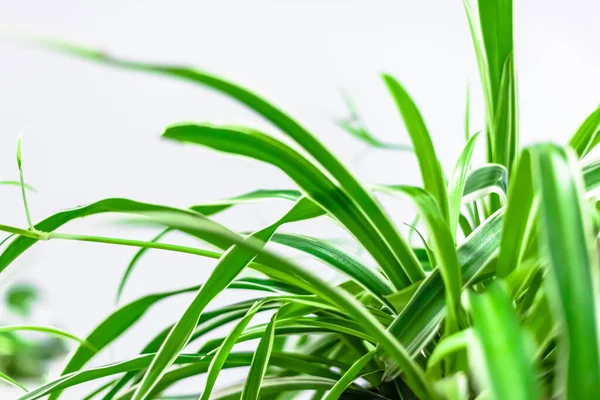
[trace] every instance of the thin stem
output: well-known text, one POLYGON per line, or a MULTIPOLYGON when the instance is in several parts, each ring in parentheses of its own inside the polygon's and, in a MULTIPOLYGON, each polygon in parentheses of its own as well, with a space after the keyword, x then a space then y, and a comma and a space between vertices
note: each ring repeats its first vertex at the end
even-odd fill
POLYGON ((137 247, 165 250, 202 256, 217 259, 221 257, 221 253, 215 252, 213 251, 178 245, 155 242, 151 242, 136 240, 116 238, 63 233, 51 232, 47 234, 49 239, 53 239, 68 240, 90 242, 137 247))
POLYGON ((45 240, 46 238, 44 233, 34 230, 28 230, 10 226, 6 225, 0 224, 0 231, 8 232, 9 233, 23 236, 39 240, 45 240))
POLYGON ((19 136, 17 142, 17 163, 19 171, 20 184, 23 202, 28 225, 29 229, 33 232, 34 228, 28 205, 25 186, 24 179, 22 164, 21 136, 19 136))

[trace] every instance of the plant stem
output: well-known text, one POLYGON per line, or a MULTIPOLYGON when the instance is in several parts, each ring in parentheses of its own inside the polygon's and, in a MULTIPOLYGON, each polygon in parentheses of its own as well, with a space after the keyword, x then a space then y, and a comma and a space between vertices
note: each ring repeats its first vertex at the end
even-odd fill
POLYGON ((21 136, 19 136, 17 142, 17 163, 19 171, 20 184, 23 202, 29 230, 34 231, 34 228, 28 205, 25 186, 24 179, 22 164, 21 136))
POLYGON ((197 248, 163 243, 126 239, 85 235, 50 232, 48 235, 48 239, 53 239, 68 240, 90 242, 137 247, 156 249, 171 251, 196 255, 217 259, 221 257, 221 253, 197 248))

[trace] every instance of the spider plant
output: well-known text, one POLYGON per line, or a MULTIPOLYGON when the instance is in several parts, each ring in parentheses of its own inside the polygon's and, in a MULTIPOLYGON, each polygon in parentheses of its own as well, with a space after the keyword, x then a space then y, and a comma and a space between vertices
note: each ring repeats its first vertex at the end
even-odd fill
MULTIPOLYGON (((513 45, 512 0, 479 0, 477 4, 464 3, 475 49, 485 101, 485 126, 475 135, 466 126, 466 143, 452 171, 443 172, 423 117, 407 91, 391 74, 382 77, 407 129, 424 186, 362 184, 313 134, 279 107, 235 83, 195 69, 130 61, 69 44, 45 40, 41 44, 56 51, 105 65, 182 80, 218 91, 259 114, 294 142, 290 145, 252 127, 190 123, 169 125, 162 136, 167 140, 204 147, 274 165, 290 177, 297 187, 278 190, 261 190, 184 209, 114 197, 56 214, 26 228, 1 225, 1 229, 15 236, 0 255, 0 272, 39 240, 73 240, 139 248, 118 285, 119 296, 141 256, 149 249, 185 253, 216 260, 208 280, 180 290, 150 294, 121 306, 99 323, 70 356, 58 378, 20 397, 25 400, 66 397, 63 391, 76 385, 90 384, 89 399, 164 399, 172 384, 204 373, 204 383, 186 399, 287 399, 299 397, 317 399, 594 399, 600 392, 600 358, 598 352, 598 258, 595 243, 600 224, 594 192, 600 185, 600 163, 582 161, 599 142, 600 109, 591 113, 566 145, 544 143, 524 148, 518 147, 518 104, 513 45), (140 347, 138 355, 106 366, 88 367, 91 360, 132 327, 159 301, 188 292, 194 295, 182 316, 164 318, 165 329, 140 347), (61 233, 58 229, 73 220, 103 213, 120 213, 130 223, 163 227, 163 232, 147 241, 61 233), (289 202, 289 209, 278 220, 254 232, 235 232, 211 219, 214 215, 248 201, 268 204, 277 200, 289 202), (371 263, 333 242, 310 236, 278 232, 281 226, 321 217, 343 226, 372 258, 371 263), (418 212, 418 246, 399 233, 397 226, 404 221, 392 221, 375 197, 375 193, 412 200, 418 212), (323 280, 320 273, 272 249, 271 242, 307 254, 344 277, 338 285, 323 280), (218 307, 210 306, 216 295, 233 288, 263 292, 262 296, 218 307), (219 377, 224 369, 249 367, 243 382, 229 382, 219 377), (198 239, 204 244, 191 247, 166 240, 175 230, 198 239), (486 164, 475 166, 470 163, 478 141, 485 142, 486 164), (230 323, 229 334, 207 340, 212 330, 230 323), (254 351, 236 351, 236 344, 257 339, 254 351), (255 323, 259 313, 269 318, 267 323, 255 323)), ((355 136, 376 147, 387 147, 362 127, 355 111, 351 122, 343 125, 355 136)), ((21 155, 17 157, 23 183, 21 155)))

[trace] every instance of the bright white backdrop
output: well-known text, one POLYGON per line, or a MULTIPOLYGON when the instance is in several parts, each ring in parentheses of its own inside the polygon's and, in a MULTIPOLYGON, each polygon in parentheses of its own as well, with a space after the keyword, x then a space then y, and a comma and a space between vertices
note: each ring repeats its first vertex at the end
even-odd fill
MULTIPOLYGON (((358 162, 363 146, 333 125, 332 119, 346 115, 338 90, 340 86, 350 90, 372 131, 384 140, 407 143, 407 135, 378 75, 383 71, 392 73, 405 84, 421 108, 446 171, 450 171, 462 145, 465 89, 470 81, 473 103, 472 129, 481 129, 481 99, 470 38, 461 0, 370 1, 154 1, 0 0, 0 24, 2 31, 60 37, 133 58, 193 65, 240 82, 279 104, 306 125, 366 182, 419 183, 415 160, 408 153, 370 152, 358 162)), ((35 221, 66 208, 112 196, 182 206, 241 193, 258 188, 290 187, 291 182, 274 168, 251 161, 160 141, 159 136, 165 125, 182 120, 240 123, 275 130, 235 103, 215 93, 180 82, 100 67, 0 40, 0 180, 17 178, 14 149, 17 133, 24 133, 26 179, 39 190, 29 201, 35 221)), ((600 88, 600 24, 597 17, 600 5, 596 0, 515 0, 516 56, 520 83, 521 135, 524 144, 547 139, 564 144, 583 118, 598 105, 600 88)), ((113 309, 116 283, 134 250, 89 244, 55 242, 36 245, 0 276, 0 289, 15 281, 33 281, 43 289, 43 301, 34 322, 55 324, 83 337, 113 309)), ((148 293, 202 282, 212 265, 194 258, 153 253, 141 263, 124 295, 127 301, 148 293)), ((137 327, 98 359, 99 364, 136 354, 145 341, 180 314, 189 298, 183 297, 155 307, 137 327)), ((107 217, 72 223, 64 231, 146 238, 152 233, 117 226, 107 217)), ((283 211, 283 206, 247 208, 227 214, 220 220, 239 229, 252 229, 283 211)), ((0 223, 25 224, 17 189, 2 189, 0 196, 0 223)), ((410 211, 405 204, 394 201, 387 204, 398 222, 409 221, 410 211)), ((336 235, 329 227, 307 224, 302 231, 336 235)), ((180 390, 194 393, 200 389, 195 382, 180 390)), ((81 398, 73 392, 67 398, 81 398)))

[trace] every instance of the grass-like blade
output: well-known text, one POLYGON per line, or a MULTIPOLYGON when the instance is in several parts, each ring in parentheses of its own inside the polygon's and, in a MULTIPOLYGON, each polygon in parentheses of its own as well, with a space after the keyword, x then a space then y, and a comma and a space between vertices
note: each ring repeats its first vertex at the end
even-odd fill
MULTIPOLYGON (((410 354, 414 356, 426 346, 437 331, 444 316, 445 300, 444 283, 439 270, 436 269, 425 279, 406 306, 390 326, 389 330, 407 349, 410 354)), ((497 253, 500 240, 500 234, 503 220, 501 211, 498 211, 475 230, 464 243, 460 245, 457 251, 463 283, 463 289, 471 283, 497 253)), ((399 373, 396 363, 390 360, 388 356, 380 355, 388 364, 386 373, 390 376, 395 376, 399 373)))
POLYGON ((236 344, 239 337, 259 309, 259 304, 255 303, 248 311, 246 315, 238 322, 219 347, 211 361, 208 372, 204 389, 200 400, 208 400, 221 369, 233 347, 236 344))
POLYGON ((396 194, 400 193, 410 198, 416 205, 419 213, 427 227, 432 249, 436 260, 437 269, 440 273, 444 282, 446 298, 446 332, 449 334, 458 329, 458 311, 462 284, 461 271, 455 246, 453 237, 446 220, 444 220, 434 200, 431 195, 421 188, 409 186, 397 186, 387 192, 391 194, 396 194))
POLYGON ((463 194, 468 174, 475 145, 479 134, 474 134, 467 142, 456 164, 448 186, 449 200, 449 225, 450 231, 455 239, 456 239, 457 230, 459 219, 463 194))
POLYGON ((521 152, 516 169, 512 176, 510 183, 508 202, 506 209, 506 220, 502 235, 498 260, 496 268, 497 277, 503 278, 507 277, 510 273, 518 267, 526 248, 529 235, 533 221, 534 192, 532 179, 531 164, 531 157, 529 151, 526 149, 521 152))
MULTIPOLYGON (((496 105, 494 137, 494 147, 493 145, 494 157, 493 162, 500 164, 505 166, 510 174, 512 170, 517 151, 518 141, 516 81, 513 53, 511 51, 507 56, 504 62, 501 79, 499 87, 498 100, 496 105)), ((499 3, 511 3, 513 0, 494 0, 499 3)))
MULTIPOLYGON (((207 216, 214 215, 235 205, 275 199, 294 201, 298 200, 303 195, 298 190, 257 190, 251 192, 230 198, 190 207, 193 210, 207 216)), ((147 248, 141 248, 136 253, 128 265, 119 283, 117 294, 117 302, 119 301, 125 286, 134 268, 141 258, 149 249, 147 248)), ((156 242, 165 236, 170 230, 164 229, 150 241, 156 242)))
POLYGON ((600 107, 598 107, 587 117, 575 133, 573 137, 570 139, 569 144, 575 151, 580 158, 585 157, 600 141, 600 107))
POLYGON ((580 399, 592 399, 600 392, 600 358, 598 344, 598 336, 596 300, 596 286, 598 282, 598 257, 587 204, 583 192, 583 186, 575 155, 557 146, 548 144, 534 147, 535 155, 533 175, 535 187, 541 192, 539 241, 542 249, 547 254, 551 274, 550 287, 554 295, 549 297, 554 313, 562 322, 560 331, 559 352, 561 356, 559 364, 559 385, 567 398, 580 399))
POLYGON ((57 337, 74 341, 94 352, 98 350, 89 342, 72 334, 57 328, 47 326, 25 325, 6 325, 4 326, 0 326, 0 333, 8 332, 25 331, 31 331, 51 335, 57 337))
POLYGON ((319 239, 311 237, 289 234, 275 234, 272 239, 272 242, 284 245, 309 254, 321 260, 329 266, 334 268, 342 272, 353 279, 379 299, 385 304, 384 296, 392 294, 392 289, 387 281, 377 272, 371 269, 348 252, 341 248, 319 239))
POLYGON ((355 362, 344 374, 337 383, 333 386, 329 392, 325 397, 324 400, 338 400, 344 392, 353 382, 359 375, 368 363, 369 363, 376 353, 376 351, 372 350, 364 355, 355 362))
POLYGON ((277 319, 277 313, 275 313, 267 326, 255 352, 247 378, 246 377, 244 388, 240 396, 241 400, 257 400, 259 397, 263 380, 267 371, 268 362, 272 351, 274 336, 275 323, 277 319))
POLYGON ((174 140, 202 145, 224 152, 241 155, 272 164, 284 172, 312 199, 337 218, 375 258, 397 288, 408 286, 412 280, 420 280, 423 276, 415 257, 410 248, 403 242, 405 259, 401 267, 397 262, 394 254, 386 244, 380 240, 380 234, 348 195, 305 158, 285 144, 259 132, 247 128, 237 127, 220 127, 203 124, 188 124, 169 127, 162 136, 174 140))
POLYGON ((315 294, 341 309, 353 320, 361 326, 363 331, 368 334, 388 353, 389 357, 397 363, 403 371, 407 385, 419 396, 424 399, 429 399, 435 397, 421 367, 414 362, 407 351, 381 323, 355 298, 348 293, 338 288, 332 286, 314 274, 298 266, 289 260, 266 250, 252 241, 243 239, 229 231, 225 230, 214 222, 191 216, 184 217, 160 213, 151 216, 151 221, 170 227, 184 230, 192 229, 208 231, 233 241, 240 246, 246 246, 260 253, 260 257, 269 263, 278 264, 289 272, 309 283, 315 294))
POLYGON ((532 344, 519 324, 519 320, 512 306, 508 294, 499 282, 493 282, 480 294, 471 293, 469 297, 474 325, 474 333, 475 339, 469 347, 470 368, 482 385, 481 390, 489 390, 490 399, 497 400, 509 399, 522 400, 528 400, 541 399, 535 372, 532 344))
POLYGON ((441 165, 436 155, 432 141, 421 114, 413 101, 409 95, 396 79, 389 75, 384 75, 383 78, 401 114, 412 142, 418 161, 425 190, 432 195, 436 202, 444 219, 448 221, 449 216, 448 203, 446 184, 441 165))
POLYGON ((359 140, 374 148, 393 150, 414 151, 411 147, 407 145, 397 144, 385 142, 379 139, 369 132, 358 112, 352 99, 348 93, 344 92, 343 91, 342 96, 350 114, 350 118, 338 122, 338 125, 343 129, 359 140))
POLYGON ((10 385, 23 390, 23 391, 28 392, 27 388, 23 385, 6 374, 1 371, 0 372, 0 382, 4 382, 10 385))
MULTIPOLYGON (((172 329, 158 351, 152 363, 144 375, 140 384, 133 396, 133 400, 141 400, 146 399, 151 391, 165 371, 172 363, 188 342, 205 308, 211 300, 229 285, 234 278, 256 257, 257 252, 244 247, 234 246, 225 253, 206 282, 200 289, 182 316, 172 329)), ((311 203, 302 197, 287 214, 271 225, 251 235, 246 240, 260 241, 264 244, 280 226, 286 223, 302 220, 308 216, 305 212, 306 207, 310 208, 311 203)))
POLYGON ((350 197, 368 217, 376 227, 394 253, 397 259, 405 270, 419 274, 418 262, 379 204, 372 196, 333 154, 324 146, 306 129, 280 109, 245 88, 213 75, 201 71, 179 66, 159 65, 123 60, 110 56, 103 52, 94 50, 55 40, 33 40, 33 41, 53 50, 94 62, 110 65, 115 67, 162 75, 184 80, 211 88, 232 98, 256 112, 276 126, 300 145, 330 173, 350 197))

